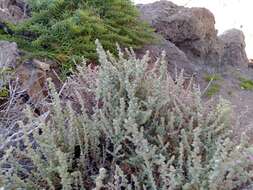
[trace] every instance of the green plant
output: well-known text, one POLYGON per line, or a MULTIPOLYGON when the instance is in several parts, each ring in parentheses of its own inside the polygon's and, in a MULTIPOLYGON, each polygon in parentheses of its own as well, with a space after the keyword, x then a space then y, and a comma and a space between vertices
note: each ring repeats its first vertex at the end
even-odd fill
MULTIPOLYGON (((1 69, 0 67, 0 100, 2 99, 6 99, 9 95, 9 90, 7 86, 8 86, 8 81, 9 83, 11 72, 12 74, 12 69, 8 68, 4 66, 3 65, 1 69)), ((4 61, 6 60, 1 60, 4 61)))
POLYGON ((213 96, 219 92, 221 87, 220 84, 219 84, 216 82, 222 80, 221 76, 216 74, 212 74, 212 75, 207 74, 204 76, 204 80, 209 83, 207 88, 205 92, 204 91, 204 95, 208 97, 212 97, 213 96))
POLYGON ((0 89, 0 99, 5 98, 7 98, 9 95, 9 90, 5 87, 4 87, 0 89))
POLYGON ((204 76, 205 81, 207 82, 214 81, 218 81, 222 79, 220 75, 214 74, 211 75, 207 74, 204 76))
POLYGON ((68 69, 74 65, 73 60, 80 62, 84 57, 93 63, 97 58, 96 52, 95 39, 99 38, 104 47, 116 54, 114 46, 117 41, 121 46, 126 47, 130 46, 134 48, 138 48, 153 41, 153 36, 152 29, 146 24, 139 20, 139 14, 136 8, 130 0, 71 0, 30 0, 29 2, 32 12, 32 17, 16 26, 9 26, 14 31, 15 35, 2 35, 1 38, 12 40, 17 42, 21 48, 30 52, 30 56, 36 56, 48 57, 61 63, 63 68, 68 69))
POLYGON ((157 190, 202 190, 206 189, 215 190, 230 190, 239 189, 252 182, 252 164, 250 149, 245 137, 237 144, 231 140, 231 131, 232 127, 230 115, 231 111, 230 105, 226 100, 221 100, 218 105, 212 106, 202 103, 200 90, 191 81, 187 88, 182 73, 174 80, 167 72, 167 66, 163 56, 150 68, 148 54, 141 59, 137 59, 132 51, 128 51, 128 57, 119 50, 119 58, 114 58, 110 53, 106 53, 98 42, 97 47, 101 66, 94 68, 83 66, 78 66, 78 73, 69 79, 67 86, 68 95, 73 101, 62 100, 50 82, 52 103, 47 116, 34 117, 31 111, 27 111, 28 119, 24 122, 19 124, 25 135, 26 151, 15 148, 6 151, 2 163, 8 163, 10 167, 8 171, 2 170, 6 189, 15 189, 19 188, 32 189, 115 189, 142 190, 146 189, 157 190), (33 138, 36 143, 31 143, 33 138))
POLYGON ((242 77, 239 78, 240 82, 240 87, 244 90, 253 90, 253 81, 248 79, 246 79, 242 77))
POLYGON ((219 84, 213 83, 211 84, 210 84, 209 88, 207 90, 204 95, 208 96, 206 97, 211 97, 218 93, 220 90, 221 86, 219 84))

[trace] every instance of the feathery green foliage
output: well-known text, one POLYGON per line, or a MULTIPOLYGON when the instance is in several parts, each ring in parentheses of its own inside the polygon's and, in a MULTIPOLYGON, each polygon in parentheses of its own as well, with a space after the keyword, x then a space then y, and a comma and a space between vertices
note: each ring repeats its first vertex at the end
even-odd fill
MULTIPOLYGON (((152 29, 140 20, 137 9, 130 0, 58 0, 30 0, 29 2, 32 12, 32 17, 26 21, 20 24, 16 27, 12 25, 12 28, 15 32, 15 37, 5 36, 6 37, 18 42, 21 47, 35 54, 34 56, 47 56, 56 60, 64 64, 65 67, 70 67, 74 58, 76 62, 81 61, 83 57, 92 61, 97 60, 95 40, 99 39, 105 48, 116 54, 114 46, 118 42, 121 46, 137 48, 142 47, 144 44, 149 43, 153 40, 152 29)), ((5 38, 3 34, 1 38, 5 38)))
POLYGON ((52 104, 47 116, 35 117, 28 111, 28 121, 19 124, 26 137, 25 143, 28 148, 24 151, 12 149, 5 153, 4 160, 12 167, 3 174, 6 189, 13 189, 21 188, 30 189, 105 189, 116 190, 120 189, 135 190, 142 190, 146 189, 157 190, 228 190, 239 189, 245 185, 250 184, 253 176, 252 169, 253 163, 251 159, 249 146, 245 138, 238 145, 231 141, 230 104, 224 99, 210 110, 210 106, 202 103, 200 90, 189 80, 189 85, 186 89, 182 72, 174 81, 167 72, 164 55, 151 68, 148 64, 149 57, 147 53, 142 59, 137 59, 131 50, 126 56, 119 50, 119 59, 114 58, 111 54, 104 51, 101 45, 97 42, 97 48, 101 66, 96 68, 78 66, 78 73, 70 79, 67 88, 70 92, 71 101, 62 100, 51 84, 52 104), (31 144, 32 136, 37 144, 31 144))

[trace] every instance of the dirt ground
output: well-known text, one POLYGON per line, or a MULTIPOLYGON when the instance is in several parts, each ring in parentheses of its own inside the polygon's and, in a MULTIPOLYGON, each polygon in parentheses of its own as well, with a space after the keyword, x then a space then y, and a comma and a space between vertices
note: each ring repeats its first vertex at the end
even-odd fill
POLYGON ((242 133, 246 133, 249 137, 252 144, 253 142, 253 90, 248 90, 242 89, 241 84, 240 86, 241 80, 239 79, 243 78, 253 80, 253 69, 249 68, 244 68, 228 67, 225 72, 220 73, 208 74, 201 74, 199 82, 203 90, 208 86, 208 82, 203 79, 207 77, 212 75, 219 76, 219 79, 212 82, 220 86, 220 91, 215 94, 211 97, 217 99, 221 97, 225 99, 230 101, 233 109, 233 113, 232 117, 234 125, 233 131, 236 139, 240 138, 242 133))

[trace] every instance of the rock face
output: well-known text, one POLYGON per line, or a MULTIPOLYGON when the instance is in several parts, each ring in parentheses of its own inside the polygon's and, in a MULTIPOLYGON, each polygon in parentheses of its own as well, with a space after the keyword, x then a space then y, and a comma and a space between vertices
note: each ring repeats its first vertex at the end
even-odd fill
POLYGON ((31 104, 36 105, 40 104, 47 97, 48 93, 47 83, 47 79, 50 78, 52 79, 56 87, 59 87, 59 80, 55 73, 53 71, 54 67, 54 63, 49 61, 45 62, 40 61, 36 59, 32 59, 34 60, 27 61, 19 65, 15 70, 15 75, 18 80, 18 85, 20 89, 21 89, 26 92, 25 93, 31 104))
POLYGON ((235 31, 233 30, 219 37, 217 35, 217 31, 215 28, 215 19, 213 14, 208 10, 204 8, 187 8, 182 6, 178 6, 166 0, 162 0, 151 4, 137 5, 141 13, 141 19, 148 22, 151 26, 155 28, 156 32, 162 36, 166 40, 174 44, 179 49, 184 52, 187 57, 191 62, 209 65, 215 67, 220 67, 225 64, 247 66, 248 61, 245 51, 245 44, 243 34, 239 31, 235 31))
MULTIPOLYGON (((47 73, 45 73, 49 70, 46 70, 36 65, 37 60, 34 61, 29 61, 25 62, 16 68, 16 74, 15 74, 18 79, 18 81, 20 88, 21 89, 25 90, 25 91, 29 98, 31 102, 35 104, 47 96, 45 87, 46 85, 47 73)), ((45 65, 49 68, 50 67, 47 63, 42 63, 45 65)))
POLYGON ((152 64, 158 58, 156 57, 160 57, 162 52, 165 51, 166 55, 166 60, 168 63, 168 71, 171 71, 171 73, 174 73, 175 69, 181 70, 184 69, 186 73, 193 73, 196 71, 195 68, 196 67, 187 57, 184 52, 180 50, 177 46, 169 41, 168 41, 161 37, 159 37, 160 39, 159 44, 153 45, 148 45, 141 49, 142 50, 137 51, 138 56, 142 56, 147 52, 145 51, 149 51, 152 61, 151 59, 152 64))
POLYGON ((225 48, 224 54, 222 58, 222 62, 225 64, 231 65, 234 66, 247 66, 249 62, 249 61, 246 54, 244 50, 246 46, 245 42, 245 38, 243 32, 239 30, 235 29, 232 29, 219 36, 220 40, 221 39, 225 46, 224 48, 225 48))
POLYGON ((216 36, 217 32, 214 27, 215 21, 213 14, 208 10, 204 8, 187 8, 176 5, 168 1, 159 1, 152 4, 146 5, 140 5, 139 8, 142 14, 142 19, 147 21, 156 29, 157 33, 161 34, 165 39, 170 41, 179 47, 182 46, 186 46, 196 42, 203 41, 208 41, 216 36))

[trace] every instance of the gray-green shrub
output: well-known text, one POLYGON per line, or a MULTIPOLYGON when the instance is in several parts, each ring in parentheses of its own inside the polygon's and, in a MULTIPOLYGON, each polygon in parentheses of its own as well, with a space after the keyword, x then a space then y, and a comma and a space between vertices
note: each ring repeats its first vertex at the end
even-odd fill
POLYGON ((3 176, 6 189, 13 189, 21 188, 28 189, 111 189, 119 189, 140 190, 144 189, 161 190, 228 190, 239 189, 252 182, 252 162, 249 151, 249 146, 245 138, 238 144, 234 143, 230 138, 232 127, 230 121, 230 104, 222 99, 219 104, 211 107, 201 101, 199 88, 190 81, 185 81, 181 72, 174 80, 168 73, 164 55, 153 64, 149 64, 149 57, 148 53, 141 59, 137 59, 133 52, 127 50, 126 56, 119 49, 119 58, 115 59, 110 53, 106 53, 97 41, 97 49, 101 66, 94 68, 83 66, 78 67, 78 73, 69 80, 67 85, 69 102, 62 98, 51 86, 52 105, 49 112, 36 119, 28 110, 29 121, 20 125, 25 134, 26 150, 11 149, 6 153, 2 163, 6 162, 12 166, 3 176), (31 143, 31 133, 36 143, 31 143))

